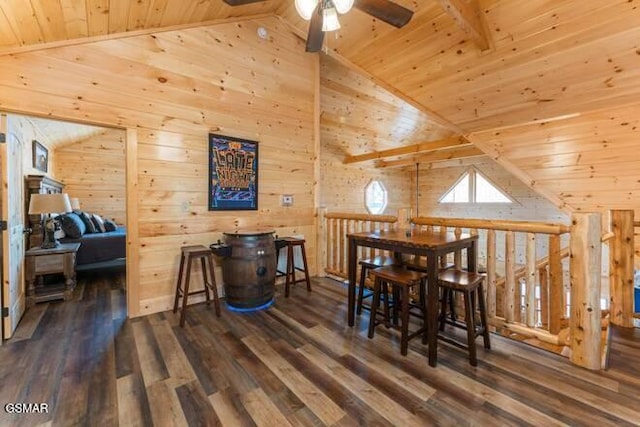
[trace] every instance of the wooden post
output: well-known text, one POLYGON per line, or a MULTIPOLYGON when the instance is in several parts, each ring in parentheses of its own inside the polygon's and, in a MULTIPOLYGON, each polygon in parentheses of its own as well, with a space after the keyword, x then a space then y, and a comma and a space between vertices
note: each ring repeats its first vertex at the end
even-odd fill
POLYGON ((332 260, 331 265, 331 269, 337 272, 339 269, 339 252, 338 248, 339 242, 340 237, 338 227, 338 223, 340 220, 336 218, 332 218, 331 221, 331 231, 332 229, 331 240, 332 253, 331 260, 332 260))
POLYGON ((617 325, 629 328, 633 328, 634 301, 634 210, 611 210, 610 215, 610 229, 614 232, 614 236, 609 245, 610 263, 610 303, 611 323, 617 325))
POLYGON ((317 273, 318 277, 325 277, 326 275, 328 251, 327 225, 325 216, 327 212, 327 207, 320 207, 318 210, 317 218, 318 223, 317 246, 316 257, 317 273))
POLYGON ((397 229, 402 229, 410 226, 411 218, 412 213, 411 208, 399 208, 397 214, 397 220, 394 226, 397 229))
POLYGON ((526 238, 526 274, 525 278, 526 286, 526 294, 525 319, 528 327, 534 327, 535 325, 536 303, 535 293, 536 257, 536 238, 534 233, 527 233, 526 238))
POLYGON ((559 235, 554 234, 549 236, 549 331, 553 334, 558 334, 562 328, 562 320, 565 316, 565 312, 566 308, 561 253, 561 239, 559 235))
POLYGON ((490 319, 496 317, 496 260, 496 235, 495 230, 489 229, 487 232, 487 266, 486 264, 487 272, 487 306, 488 314, 490 319))
POLYGON ((542 328, 548 330, 549 326, 549 284, 547 266, 543 266, 539 268, 538 273, 540 284, 540 321, 542 328))
POLYGON ((135 317, 140 315, 140 271, 139 250, 140 246, 138 225, 139 221, 138 202, 139 197, 138 190, 138 133, 136 128, 128 128, 126 131, 125 159, 126 163, 126 192, 127 226, 126 267, 127 301, 127 313, 129 317, 135 317))
POLYGON ((572 363, 590 369, 596 370, 601 368, 601 311, 600 307, 601 281, 601 214, 597 213, 574 213, 572 220, 570 251, 571 299, 570 325, 571 359, 572 363))
POLYGON ((345 227, 347 220, 343 219, 338 219, 339 225, 339 230, 336 239, 338 242, 339 251, 338 260, 338 270, 343 278, 347 273, 347 257, 346 244, 347 240, 346 236, 345 227))
POLYGON ((507 322, 514 322, 516 315, 516 305, 518 310, 520 309, 519 305, 519 301, 516 301, 516 283, 514 271, 515 265, 515 236, 513 231, 507 231, 505 235, 505 276, 506 280, 505 285, 505 317, 507 322))

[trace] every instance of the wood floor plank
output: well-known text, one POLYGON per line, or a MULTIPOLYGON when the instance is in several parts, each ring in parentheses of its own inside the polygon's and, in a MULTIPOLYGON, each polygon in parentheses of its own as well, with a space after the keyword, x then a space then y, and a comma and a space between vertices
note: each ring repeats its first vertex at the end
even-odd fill
POLYGON ((223 426, 228 427, 234 427, 255 426, 255 423, 240 402, 238 396, 232 394, 228 388, 224 390, 221 390, 209 396, 209 401, 211 402, 212 406, 223 426))
POLYGON ((149 399, 149 406, 152 419, 153 426, 188 426, 186 418, 181 405, 174 388, 165 381, 158 381, 145 388, 149 399))
POLYGON ((145 406, 149 406, 146 402, 146 390, 143 397, 141 397, 144 387, 142 379, 138 376, 132 374, 117 378, 118 412, 118 424, 124 426, 140 426, 147 425, 151 420, 150 413, 146 412, 141 402, 145 402, 145 406))
POLYGON ((432 368, 427 365, 427 347, 418 339, 410 341, 408 356, 400 356, 398 332, 380 327, 372 340, 367 337, 368 311, 357 317, 354 327, 346 327, 346 288, 342 282, 312 278, 312 294, 300 285, 286 299, 281 286, 277 287, 274 306, 254 313, 234 313, 223 304, 221 317, 203 303, 190 306, 184 328, 179 326, 179 316, 169 311, 133 319, 125 318, 126 298, 115 274, 81 274, 71 300, 42 303, 29 309, 14 338, 0 347, 0 399, 4 402, 47 402, 50 406, 50 414, 10 414, 0 410, 0 426, 67 425, 175 426, 198 425, 249 426, 396 426, 400 425, 541 426, 563 425, 596 427, 640 425, 640 329, 613 329, 609 370, 588 371, 570 364, 569 359, 493 334, 491 351, 478 347, 478 367, 469 365, 466 351, 438 341, 438 367, 432 368))
POLYGON ((299 352, 284 341, 271 342, 274 349, 291 365, 308 379, 326 395, 330 397, 334 402, 338 402, 347 416, 339 421, 336 425, 365 425, 392 426, 389 422, 380 417, 363 401, 355 394, 350 391, 344 386, 327 375, 322 368, 311 363, 299 352))
POLYGON ((298 349, 298 351, 322 369, 324 372, 356 394, 384 419, 395 425, 434 425, 426 420, 418 418, 380 391, 372 387, 366 382, 351 372, 342 365, 318 350, 313 346, 309 344, 298 349))
POLYGON ((295 370, 286 360, 279 356, 277 352, 272 349, 267 342, 258 336, 253 335, 243 338, 243 341, 263 363, 277 375, 282 382, 323 422, 327 425, 332 425, 346 415, 333 401, 326 396, 300 373, 295 370))
POLYGON ((168 372, 154 334, 147 318, 139 318, 132 321, 132 328, 138 355, 140 359, 140 366, 142 370, 144 380, 147 387, 157 382, 170 377, 168 372))
POLYGON ((193 426, 222 426, 221 422, 214 410, 209 400, 202 389, 196 381, 192 381, 176 388, 176 392, 188 425, 193 426))
POLYGON ((277 426, 288 427, 293 427, 282 413, 278 409, 262 389, 257 388, 241 396, 243 404, 258 427, 270 427, 277 426))
POLYGON ((177 386, 190 382, 196 379, 196 375, 183 350, 175 336, 169 322, 163 319, 159 316, 150 316, 149 321, 153 332, 157 339, 158 346, 168 372, 170 381, 172 385, 177 386))

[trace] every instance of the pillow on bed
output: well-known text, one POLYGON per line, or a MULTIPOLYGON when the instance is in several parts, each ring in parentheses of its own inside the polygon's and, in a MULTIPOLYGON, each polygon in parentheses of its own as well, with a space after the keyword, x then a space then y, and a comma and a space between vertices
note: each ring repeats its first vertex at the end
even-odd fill
POLYGON ((94 214, 90 217, 93 223, 96 228, 96 232, 101 233, 102 233, 106 232, 105 225, 103 220, 98 214, 94 214))
POLYGON ((62 230, 64 231, 65 235, 71 238, 79 238, 86 232, 86 227, 84 223, 78 215, 74 213, 69 213, 62 216, 61 220, 62 226, 62 230))
POLYGON ((80 211, 79 216, 86 228, 86 233, 96 233, 97 231, 95 226, 91 219, 91 215, 86 212, 80 211))
POLYGON ((108 232, 117 230, 117 224, 113 221, 109 219, 104 219, 104 222, 105 230, 108 232))

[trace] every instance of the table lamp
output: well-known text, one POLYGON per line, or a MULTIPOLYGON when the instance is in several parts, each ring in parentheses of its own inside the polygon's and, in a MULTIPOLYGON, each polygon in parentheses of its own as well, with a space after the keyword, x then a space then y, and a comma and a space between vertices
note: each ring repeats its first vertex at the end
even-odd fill
POLYGON ((64 213, 72 211, 70 200, 66 193, 56 193, 52 194, 32 194, 30 200, 28 215, 44 214, 48 216, 44 220, 44 233, 43 242, 41 247, 45 249, 56 248, 59 244, 54 234, 57 226, 57 220, 51 217, 51 213, 64 213))
POLYGON ((78 210, 80 210, 80 203, 78 198, 70 198, 71 207, 73 211, 78 210))

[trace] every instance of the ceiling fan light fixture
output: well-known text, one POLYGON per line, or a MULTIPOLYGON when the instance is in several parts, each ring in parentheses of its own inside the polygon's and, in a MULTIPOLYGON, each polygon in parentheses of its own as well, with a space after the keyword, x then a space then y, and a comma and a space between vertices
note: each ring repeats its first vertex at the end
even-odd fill
POLYGON ((295 0, 295 6, 296 10, 301 17, 305 20, 310 20, 320 0, 295 0))
POLYGON ((327 32, 334 31, 340 29, 340 25, 336 8, 332 7, 330 8, 326 8, 322 10, 323 15, 322 30, 323 32, 327 32))
POLYGON ((344 14, 348 12, 353 6, 354 2, 354 0, 332 0, 333 4, 334 4, 335 8, 339 14, 344 14))

